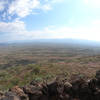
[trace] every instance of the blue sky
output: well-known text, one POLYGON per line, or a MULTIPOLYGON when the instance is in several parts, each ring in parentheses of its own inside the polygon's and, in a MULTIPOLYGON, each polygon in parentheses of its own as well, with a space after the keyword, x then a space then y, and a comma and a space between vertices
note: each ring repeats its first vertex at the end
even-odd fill
POLYGON ((69 38, 93 40, 100 41, 100 0, 0 0, 0 42, 16 41, 23 40, 43 39, 52 39, 57 38, 55 39, 62 38, 69 38))

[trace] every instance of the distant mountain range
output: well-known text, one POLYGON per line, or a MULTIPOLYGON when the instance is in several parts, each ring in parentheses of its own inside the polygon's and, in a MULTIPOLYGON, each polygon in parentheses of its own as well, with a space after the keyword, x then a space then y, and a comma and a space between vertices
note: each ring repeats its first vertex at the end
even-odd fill
POLYGON ((3 46, 11 44, 16 44, 19 43, 17 44, 22 43, 61 43, 74 44, 87 45, 95 45, 93 46, 98 45, 99 47, 100 43, 99 41, 88 40, 78 39, 35 39, 33 40, 29 40, 25 41, 27 40, 16 41, 10 42, 0 43, 0 46, 3 46))

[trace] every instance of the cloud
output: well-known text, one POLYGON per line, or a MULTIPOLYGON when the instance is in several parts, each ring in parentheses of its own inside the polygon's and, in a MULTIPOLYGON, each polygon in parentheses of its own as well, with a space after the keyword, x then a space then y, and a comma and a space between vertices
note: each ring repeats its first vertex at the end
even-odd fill
MULTIPOLYGON (((1 11, 4 9, 5 9, 5 5, 8 4, 8 8, 6 12, 5 10, 4 13, 2 15, 2 19, 5 20, 6 20, 6 17, 9 20, 11 20, 14 15, 18 16, 11 22, 0 22, 0 36, 1 40, 0 41, 6 40, 6 41, 23 40, 41 39, 54 38, 77 38, 81 39, 96 40, 100 41, 99 36, 100 38, 100 20, 95 20, 90 24, 93 25, 89 28, 88 26, 88 28, 84 26, 82 27, 70 27, 64 26, 60 27, 52 26, 46 27, 40 30, 36 30, 28 31, 24 22, 20 20, 22 19, 21 18, 25 17, 31 14, 37 13, 36 10, 37 9, 42 10, 40 11, 45 11, 52 10, 52 6, 56 3, 62 2, 65 0, 12 0, 12 2, 10 3, 1 3, 1 0, 0 2, 3 7, 1 11)), ((85 0, 85 3, 89 4, 93 4, 94 0, 91 0, 91 3, 90 0, 85 0)), ((8 0, 3 0, 3 2, 6 1, 8 0)))
POLYGON ((100 0, 84 0, 85 4, 89 5, 91 7, 96 8, 100 8, 100 0))
POLYGON ((14 15, 15 14, 19 16, 20 17, 24 17, 28 15, 33 11, 31 10, 38 8, 40 3, 38 0, 16 0, 12 2, 9 7, 8 12, 10 15, 14 15))
POLYGON ((53 3, 63 2, 65 0, 51 0, 52 4, 53 3))
POLYGON ((21 33, 22 34, 25 30, 25 24, 21 21, 16 21, 12 22, 7 22, 9 23, 4 22, 0 22, 0 42, 4 42, 13 41, 15 39, 16 41, 16 39, 19 40, 20 40, 21 33))
POLYGON ((51 5, 50 4, 46 4, 41 7, 41 8, 43 11, 47 11, 52 9, 51 5))
POLYGON ((16 21, 12 22, 7 22, 9 23, 4 22, 0 22, 0 33, 6 34, 10 34, 18 32, 19 34, 19 32, 23 32, 25 30, 25 26, 24 22, 20 21, 16 21))
POLYGON ((31 14, 34 14, 39 13, 35 10, 39 9, 37 10, 43 11, 47 11, 52 9, 53 4, 62 2, 65 0, 0 0, 0 13, 2 10, 3 13, 1 15, 2 19, 5 20, 9 20, 9 18, 13 20, 15 18, 22 18, 27 16, 31 14))
POLYGON ((25 17, 31 14, 35 14, 37 13, 36 10, 37 12, 36 8, 37 9, 41 11, 45 11, 52 10, 52 6, 56 3, 59 3, 64 1, 62 0, 0 0, 0 12, 1 14, 0 19, 2 19, 0 23, 0 36, 1 40, 0 41, 5 41, 3 40, 7 41, 20 40, 26 39, 43 38, 53 38, 53 34, 49 34, 48 32, 50 32, 45 29, 45 27, 43 30, 39 30, 27 31, 27 29, 25 24, 22 20, 21 22, 21 18, 25 17))
POLYGON ((72 27, 68 27, 64 26, 66 27, 60 27, 56 28, 58 27, 50 28, 49 27, 44 29, 43 31, 42 29, 42 34, 43 36, 41 37, 45 36, 43 34, 46 34, 47 37, 45 38, 75 38, 73 39, 77 38, 75 39, 80 39, 95 40, 100 41, 99 36, 100 38, 100 31, 99 27, 93 27, 89 28, 85 27, 78 27, 74 28, 72 27))
POLYGON ((7 5, 7 0, 3 1, 5 0, 1 0, 0 3, 0 11, 3 11, 5 8, 6 3, 7 5))
POLYGON ((0 34, 1 40, 1 41, 5 40, 6 41, 24 40, 40 39, 48 39, 53 38, 51 39, 56 38, 56 39, 59 38, 67 38, 82 39, 93 40, 100 41, 100 30, 99 26, 100 24, 96 23, 96 21, 93 21, 92 24, 94 25, 89 28, 85 27, 76 27, 76 28, 64 26, 63 27, 49 26, 44 28, 40 30, 36 30, 28 31, 26 29, 25 23, 21 21, 16 20, 16 21, 11 22, 7 23, 3 22, 0 22, 0 30, 1 36, 0 34))
POLYGON ((100 20, 98 19, 95 20, 91 23, 96 27, 100 27, 100 20))

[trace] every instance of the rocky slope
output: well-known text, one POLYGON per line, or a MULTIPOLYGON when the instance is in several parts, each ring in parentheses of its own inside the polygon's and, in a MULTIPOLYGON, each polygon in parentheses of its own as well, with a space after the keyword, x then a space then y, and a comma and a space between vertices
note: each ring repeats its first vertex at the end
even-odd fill
POLYGON ((88 80, 84 79, 79 77, 75 78, 69 82, 65 79, 66 80, 62 80, 58 78, 55 78, 57 79, 53 81, 48 83, 49 82, 37 83, 34 81, 33 80, 30 84, 23 87, 20 87, 16 86, 11 89, 5 93, 1 92, 0 93, 0 100, 100 100, 100 71, 97 71, 96 74, 95 78, 88 80))

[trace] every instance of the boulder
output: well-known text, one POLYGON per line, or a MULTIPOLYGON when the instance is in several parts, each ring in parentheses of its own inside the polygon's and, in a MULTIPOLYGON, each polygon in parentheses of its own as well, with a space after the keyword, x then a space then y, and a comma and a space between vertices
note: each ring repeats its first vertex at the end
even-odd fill
POLYGON ((14 93, 18 96, 19 96, 21 100, 29 100, 27 95, 24 93, 23 89, 19 88, 21 87, 16 86, 11 89, 9 90, 14 93))
POLYGON ((40 100, 38 99, 42 96, 42 92, 40 87, 37 87, 32 85, 28 85, 28 86, 23 87, 23 91, 29 96, 29 100, 40 100))
POLYGON ((96 79, 100 80, 100 70, 96 71, 96 77, 95 75, 96 79))
POLYGON ((70 82, 65 82, 64 85, 64 92, 68 94, 71 94, 72 90, 72 84, 68 83, 70 82))
POLYGON ((6 94, 5 92, 5 97, 4 97, 1 99, 0 100, 22 100, 19 98, 20 97, 15 94, 16 93, 11 92, 7 92, 6 94))
POLYGON ((0 93, 0 99, 4 97, 4 94, 1 90, 0 93))

